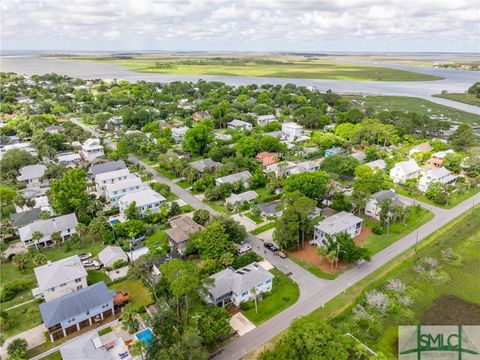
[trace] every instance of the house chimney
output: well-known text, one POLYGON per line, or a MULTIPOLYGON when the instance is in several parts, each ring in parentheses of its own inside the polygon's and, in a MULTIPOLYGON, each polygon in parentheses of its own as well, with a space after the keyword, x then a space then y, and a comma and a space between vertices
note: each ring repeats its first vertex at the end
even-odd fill
POLYGON ((256 261, 253 265, 256 270, 259 268, 258 262, 257 264, 256 261))

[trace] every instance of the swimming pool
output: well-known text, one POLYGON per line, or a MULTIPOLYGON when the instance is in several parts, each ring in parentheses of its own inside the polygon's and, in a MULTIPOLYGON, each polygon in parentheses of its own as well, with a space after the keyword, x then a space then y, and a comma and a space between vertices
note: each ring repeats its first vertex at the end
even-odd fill
POLYGON ((110 220, 110 222, 112 225, 116 225, 114 224, 121 222, 117 219, 112 219, 114 220, 110 220))
POLYGON ((142 340, 143 341, 148 345, 150 345, 153 341, 153 333, 151 329, 152 328, 146 328, 142 330, 135 334, 135 338, 138 340, 142 340))

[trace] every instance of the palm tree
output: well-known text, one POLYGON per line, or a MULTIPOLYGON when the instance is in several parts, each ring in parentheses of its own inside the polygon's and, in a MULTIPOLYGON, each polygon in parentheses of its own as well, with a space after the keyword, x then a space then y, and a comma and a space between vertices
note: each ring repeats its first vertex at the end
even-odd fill
POLYGON ((137 340, 139 341, 135 341, 131 346, 130 351, 132 355, 136 357, 140 356, 142 360, 144 360, 144 351, 145 351, 147 347, 145 342, 141 340, 137 340))
POLYGON ((253 298, 255 306, 255 311, 257 315, 258 313, 258 309, 257 296, 258 296, 257 292, 255 288, 253 288, 250 290, 250 294, 253 298))
POLYGON ((83 223, 79 223, 76 228, 76 232, 81 240, 83 245, 84 245, 84 243, 85 237, 88 231, 88 227, 84 224, 83 223))
POLYGON ((35 322, 36 314, 37 314, 36 309, 35 307, 30 307, 25 311, 26 316, 30 318, 32 322, 35 322))
POLYGON ((16 266, 22 271, 24 271, 25 266, 28 260, 27 254, 23 253, 18 253, 20 254, 16 254, 12 259, 12 263, 16 266))
POLYGON ((40 241, 44 236, 44 234, 39 231, 36 231, 32 233, 32 241, 34 241, 34 243, 37 249, 38 249, 38 241, 40 241))
POLYGON ((33 260, 33 264, 36 266, 40 266, 46 264, 48 260, 46 256, 43 254, 39 253, 35 255, 34 254, 33 260))
POLYGON ((137 317, 137 311, 133 304, 128 304, 123 308, 122 313, 122 323, 125 329, 127 329, 129 333, 132 333, 138 330, 139 326, 139 323, 137 317))
POLYGON ((59 248, 59 246, 62 241, 62 237, 60 232, 55 232, 51 234, 51 239, 59 248))
POLYGON ((332 250, 326 254, 326 258, 329 263, 330 263, 331 267, 331 272, 333 272, 333 266, 336 262, 338 265, 338 258, 335 250, 332 250))

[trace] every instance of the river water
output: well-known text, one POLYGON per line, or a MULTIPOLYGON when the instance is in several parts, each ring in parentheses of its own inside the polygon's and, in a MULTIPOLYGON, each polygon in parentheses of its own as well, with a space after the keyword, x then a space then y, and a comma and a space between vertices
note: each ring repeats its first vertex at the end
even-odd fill
MULTIPOLYGON (((470 105, 430 96, 445 90, 449 92, 463 92, 475 82, 480 80, 480 72, 435 68, 430 68, 400 64, 378 64, 391 67, 444 77, 444 80, 430 81, 398 82, 330 80, 239 76, 207 75, 193 75, 138 73, 130 71, 126 68, 118 65, 93 62, 66 60, 48 57, 43 57, 33 53, 22 53, 24 54, 6 55, 0 56, 0 70, 4 72, 14 72, 28 75, 49 73, 53 72, 83 79, 122 79, 130 81, 142 80, 146 81, 165 82, 178 80, 195 82, 200 79, 208 81, 220 81, 233 86, 252 84, 282 84, 293 83, 298 85, 315 86, 322 91, 330 89, 340 93, 355 93, 409 96, 423 98, 441 104, 480 115, 480 108, 470 105)), ((370 65, 373 63, 363 62, 370 65)))

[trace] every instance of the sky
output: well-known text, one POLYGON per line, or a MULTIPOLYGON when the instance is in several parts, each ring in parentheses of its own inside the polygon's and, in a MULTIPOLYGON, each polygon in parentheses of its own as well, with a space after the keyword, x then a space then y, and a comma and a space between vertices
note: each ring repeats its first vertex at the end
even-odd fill
POLYGON ((308 1, 260 0, 197 0, 185 1, 137 0, 1 0, 1 48, 5 50, 39 50, 104 51, 125 50, 206 51, 288 51, 311 52, 334 51, 379 52, 480 52, 480 0, 312 0, 308 1))

